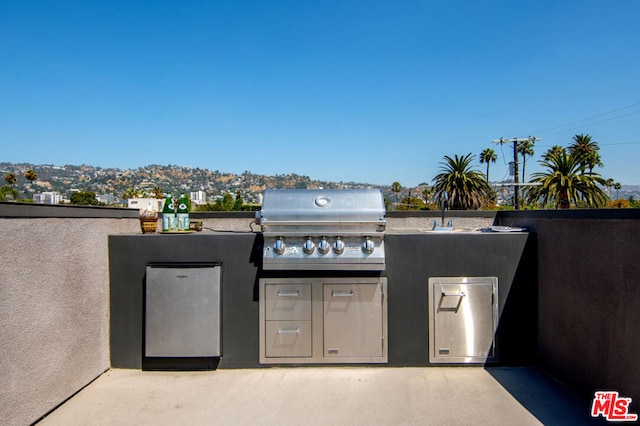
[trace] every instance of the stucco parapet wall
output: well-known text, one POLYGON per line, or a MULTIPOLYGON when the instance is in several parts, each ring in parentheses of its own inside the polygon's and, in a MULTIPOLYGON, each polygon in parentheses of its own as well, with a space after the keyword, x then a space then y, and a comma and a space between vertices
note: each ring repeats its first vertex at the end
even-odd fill
POLYGON ((67 205, 54 205, 8 202, 0 202, 0 218, 138 218, 138 209, 110 207, 102 207, 67 205))
MULTIPOLYGON (((533 229, 535 220, 548 219, 600 219, 607 220, 640 219, 640 209, 557 209, 552 210, 481 211, 445 210, 445 224, 452 219, 455 230, 475 230, 495 225, 527 226, 530 221, 533 229)), ((48 205, 24 203, 0 202, 0 219, 21 218, 93 218, 138 219, 138 209, 63 205, 48 205)), ((205 230, 241 232, 260 232, 260 227, 255 222, 255 212, 191 212, 192 219, 202 221, 205 230)), ((419 231, 432 229, 434 222, 441 223, 443 213, 439 211, 386 211, 387 232, 414 230, 419 231)))

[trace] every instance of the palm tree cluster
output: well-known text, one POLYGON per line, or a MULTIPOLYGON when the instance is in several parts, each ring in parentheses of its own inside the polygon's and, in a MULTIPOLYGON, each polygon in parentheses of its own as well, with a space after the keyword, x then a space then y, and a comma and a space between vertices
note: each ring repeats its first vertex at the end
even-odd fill
POLYGON ((562 149, 558 152, 548 153, 540 163, 542 167, 546 168, 545 172, 533 173, 531 183, 538 184, 527 191, 527 201, 533 204, 541 202, 543 206, 550 205, 556 208, 567 208, 578 205, 582 201, 587 207, 605 207, 610 197, 599 186, 606 186, 606 181, 599 174, 591 172, 585 174, 585 162, 587 161, 583 155, 562 149))
MULTIPOLYGON (((606 207, 610 197, 603 188, 614 188, 618 189, 622 186, 610 179, 606 180, 599 174, 594 172, 594 168, 603 166, 599 152, 598 143, 592 140, 590 135, 580 134, 574 136, 572 144, 567 148, 556 145, 543 154, 539 163, 545 171, 531 174, 531 187, 524 192, 524 198, 530 206, 561 208, 578 207, 606 207)), ((486 175, 471 166, 475 157, 471 154, 451 157, 445 156, 438 173, 433 180, 432 190, 439 203, 448 198, 450 209, 479 209, 495 195, 489 184, 490 163, 496 163, 497 155, 492 149, 488 148, 480 153, 479 160, 481 164, 486 164, 486 175)), ((533 142, 522 142, 517 148, 517 153, 522 156, 522 181, 527 182, 525 169, 527 157, 533 157, 533 142)), ((397 194, 402 187, 395 181, 391 189, 397 194)))
POLYGON ((609 197, 602 188, 608 186, 606 180, 592 170, 597 166, 602 166, 598 144, 588 135, 581 134, 573 136, 573 143, 566 149, 559 146, 554 146, 544 154, 540 164, 546 171, 533 173, 531 183, 537 185, 527 190, 526 199, 531 204, 541 203, 543 207, 549 205, 555 208, 567 208, 580 205, 588 207, 606 207, 609 197))

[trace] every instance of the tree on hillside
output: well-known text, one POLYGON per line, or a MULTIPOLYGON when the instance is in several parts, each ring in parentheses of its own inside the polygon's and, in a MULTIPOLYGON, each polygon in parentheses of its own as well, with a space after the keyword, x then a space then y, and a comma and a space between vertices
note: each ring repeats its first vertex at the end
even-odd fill
POLYGON ((217 198, 216 200, 215 207, 216 205, 216 210, 221 211, 232 211, 234 202, 233 197, 230 193, 229 194, 228 192, 224 194, 222 198, 217 198))
POLYGON ((485 148, 480 154, 480 155, 479 159, 480 163, 486 163, 486 178, 487 184, 489 181, 489 175, 490 163, 495 163, 497 159, 497 155, 496 155, 494 150, 490 148, 485 148))
POLYGON ((153 198, 162 199, 164 198, 164 191, 158 186, 154 186, 151 192, 153 198))
POLYGON ((596 173, 585 174, 581 155, 573 155, 565 150, 558 154, 550 154, 540 161, 541 166, 548 170, 532 174, 531 182, 538 184, 527 191, 527 202, 534 203, 541 201, 543 205, 551 204, 555 208, 569 208, 577 205, 579 201, 585 202, 588 207, 604 207, 609 199, 607 195, 599 186, 606 186, 606 180, 596 173))
POLYGON ((24 177, 31 182, 32 185, 36 180, 37 180, 38 176, 35 170, 31 169, 30 169, 25 172, 24 177))
POLYGON ((140 194, 140 190, 136 188, 130 187, 125 190, 122 197, 125 201, 126 200, 133 198, 137 198, 140 194))
POLYGON ((17 190, 14 188, 10 186, 4 186, 0 187, 0 201, 5 201, 16 200, 19 198, 19 194, 17 190))
POLYGON ((446 191, 448 195, 449 203, 451 209, 477 209, 490 197, 491 189, 488 184, 484 175, 472 167, 472 163, 475 157, 470 153, 464 156, 455 155, 454 158, 445 156, 440 168, 440 173, 433 179, 434 183, 433 188, 436 193, 439 200, 443 199, 446 191))
POLYGON ((76 191, 71 193, 70 198, 70 203, 76 205, 85 205, 94 206, 105 205, 99 201, 96 197, 95 192, 89 191, 76 191))
POLYGON ((236 211, 241 211, 244 203, 243 200, 240 189, 239 191, 238 189, 236 192, 235 200, 233 206, 233 210, 236 211))
POLYGON ((398 201, 398 195, 402 190, 403 189, 400 183, 396 181, 392 183, 391 187, 391 191, 395 193, 396 203, 397 205, 398 201))
POLYGON ((4 178, 8 185, 9 185, 12 187, 16 184, 17 180, 16 175, 12 173, 9 173, 5 174, 4 178))

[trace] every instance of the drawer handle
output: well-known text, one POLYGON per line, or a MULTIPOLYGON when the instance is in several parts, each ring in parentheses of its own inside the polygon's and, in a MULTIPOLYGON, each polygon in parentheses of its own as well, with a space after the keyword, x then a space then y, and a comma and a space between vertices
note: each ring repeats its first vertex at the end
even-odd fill
POLYGON ((300 327, 296 327, 298 328, 278 328, 277 330, 277 334, 300 334, 300 327))
POLYGON ((332 297, 351 297, 355 294, 354 293, 351 289, 349 292, 340 292, 332 291, 331 294, 332 297))
POLYGON ((280 297, 299 297, 300 295, 300 291, 298 290, 289 292, 283 291, 277 291, 277 296, 280 297))

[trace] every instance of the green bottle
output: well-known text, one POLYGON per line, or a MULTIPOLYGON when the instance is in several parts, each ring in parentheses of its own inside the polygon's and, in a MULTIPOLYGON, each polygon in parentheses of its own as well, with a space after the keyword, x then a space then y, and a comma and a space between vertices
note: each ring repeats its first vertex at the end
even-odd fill
POLYGON ((186 197, 182 193, 179 199, 176 217, 177 217, 177 227, 179 231, 188 231, 190 227, 189 212, 186 197))
POLYGON ((162 212, 162 228, 163 232, 173 231, 176 230, 176 218, 175 207, 172 199, 171 194, 167 194, 164 204, 162 212))

